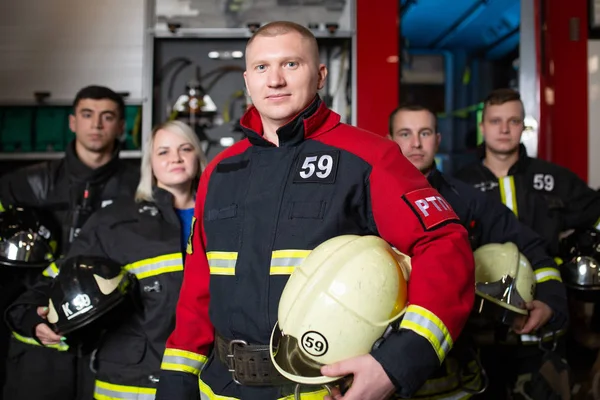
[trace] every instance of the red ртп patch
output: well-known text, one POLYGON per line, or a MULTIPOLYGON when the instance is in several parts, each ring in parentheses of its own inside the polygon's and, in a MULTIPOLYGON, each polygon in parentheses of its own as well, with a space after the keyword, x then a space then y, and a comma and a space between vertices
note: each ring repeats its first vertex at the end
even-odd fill
POLYGON ((459 219, 452 208, 444 198, 440 195, 438 191, 432 188, 423 188, 404 194, 403 198, 419 219, 424 229, 429 230, 434 228, 448 221, 458 221, 459 219))

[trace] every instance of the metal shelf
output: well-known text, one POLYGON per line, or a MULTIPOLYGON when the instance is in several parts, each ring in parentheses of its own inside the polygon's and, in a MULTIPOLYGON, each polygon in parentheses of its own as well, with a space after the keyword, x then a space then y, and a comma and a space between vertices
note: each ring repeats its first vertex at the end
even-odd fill
MULTIPOLYGON (((168 30, 151 28, 147 31, 156 38, 165 39, 189 39, 193 38, 204 39, 246 39, 250 38, 252 34, 248 29, 242 28, 178 28, 175 33, 172 33, 168 30)), ((332 34, 324 30, 317 30, 312 31, 316 38, 353 38, 353 31, 337 31, 332 34)))
MULTIPOLYGON (((64 157, 65 152, 29 152, 25 153, 0 153, 0 161, 28 161, 26 160, 35 161, 41 161, 59 159, 64 157)), ((120 158, 125 159, 132 159, 141 158, 142 154, 141 150, 124 150, 120 152, 120 158)))
MULTIPOLYGON (((17 100, 0 99, 0 107, 25 106, 31 107, 32 106, 38 106, 42 107, 47 106, 60 106, 64 107, 73 105, 73 99, 68 100, 66 99, 49 99, 42 102, 38 102, 34 99, 28 100, 25 99, 17 100)), ((124 98, 125 106, 139 106, 143 105, 144 99, 134 99, 124 98)))

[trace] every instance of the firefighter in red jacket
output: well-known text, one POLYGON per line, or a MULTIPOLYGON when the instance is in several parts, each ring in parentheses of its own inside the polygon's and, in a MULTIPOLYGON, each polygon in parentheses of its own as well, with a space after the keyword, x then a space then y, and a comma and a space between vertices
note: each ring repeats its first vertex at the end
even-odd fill
MULTIPOLYGON (((340 123, 340 116, 328 109, 316 93, 324 86, 327 70, 319 61, 317 41, 309 30, 292 22, 274 22, 259 28, 247 44, 245 82, 254 105, 240 120, 247 138, 224 151, 207 167, 200 181, 176 319, 176 327, 167 342, 156 399, 198 399, 221 399, 270 400, 293 397, 295 385, 281 377, 271 363, 268 351, 270 335, 276 322, 280 296, 290 274, 318 244, 342 234, 377 235, 412 258, 412 270, 408 292, 409 306, 400 326, 369 354, 323 367, 322 373, 329 376, 354 375, 353 385, 344 395, 334 394, 336 399, 383 400, 394 394, 409 398, 441 364, 459 334, 471 310, 474 296, 474 265, 467 235, 453 210, 402 155, 397 145, 386 138, 340 123)), ((328 398, 324 389, 302 385, 302 400, 328 398)))

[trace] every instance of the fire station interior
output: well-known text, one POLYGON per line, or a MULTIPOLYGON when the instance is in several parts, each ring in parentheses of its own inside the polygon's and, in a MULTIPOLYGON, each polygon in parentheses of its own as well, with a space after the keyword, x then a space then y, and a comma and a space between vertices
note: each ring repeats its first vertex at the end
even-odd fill
MULTIPOLYGON (((243 79, 245 42, 260 25, 275 20, 291 20, 310 28, 318 40, 321 60, 330 70, 325 87, 318 94, 347 123, 386 136, 390 112, 401 103, 419 103, 435 112, 443 138, 436 162, 438 169, 449 175, 478 159, 477 150, 482 143, 481 123, 484 97, 495 88, 510 88, 520 91, 526 110, 523 140, 529 155, 553 162, 571 170, 594 190, 600 189, 600 163, 596 154, 600 148, 600 71, 600 1, 511 0, 181 0, 22 0, 0 2, 0 177, 34 164, 60 159, 74 136, 67 122, 77 90, 91 84, 105 85, 124 97, 126 126, 120 157, 138 169, 146 140, 153 127, 168 120, 181 120, 194 128, 209 160, 244 137, 238 122, 250 103, 243 79), (197 112, 190 113, 190 100, 199 100, 202 105, 197 112)), ((595 313, 594 300, 571 299, 570 326, 566 333, 567 357, 572 375, 571 398, 600 400, 600 311, 595 313)), ((594 286, 600 291, 600 274, 594 286)))

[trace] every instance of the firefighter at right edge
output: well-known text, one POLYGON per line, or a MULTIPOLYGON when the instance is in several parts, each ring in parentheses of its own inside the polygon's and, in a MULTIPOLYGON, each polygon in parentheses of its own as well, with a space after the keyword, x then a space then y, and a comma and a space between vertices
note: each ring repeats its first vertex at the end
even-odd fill
MULTIPOLYGON (((571 229, 599 227, 600 207, 600 194, 596 192, 572 172, 558 165, 539 159, 528 156, 524 145, 520 143, 525 126, 524 122, 525 112, 519 93, 510 89, 496 89, 485 99, 481 127, 485 141, 479 148, 479 160, 459 171, 456 176, 491 196, 498 198, 511 209, 521 222, 528 226, 545 239, 548 253, 560 263, 559 238, 562 233, 571 229)), ((519 379, 525 381, 529 372, 535 377, 544 356, 565 357, 564 331, 540 332, 536 335, 521 335, 518 339, 523 346, 499 349, 499 354, 505 357, 512 353, 514 361, 524 369, 520 374, 514 389, 523 392, 523 385, 519 385, 519 379), (557 346, 554 352, 540 351, 540 337, 543 349, 550 350, 557 346)), ((529 392, 540 390, 534 379, 530 384, 529 392)), ((490 355, 495 359, 497 354, 490 355)))
MULTIPOLYGON (((518 332, 530 334, 539 329, 562 329, 568 322, 568 311, 566 293, 559 271, 554 261, 547 253, 543 239, 528 227, 518 221, 514 213, 496 198, 488 196, 466 183, 441 173, 434 160, 443 136, 438 130, 437 117, 430 109, 418 104, 403 104, 394 110, 389 117, 389 137, 399 145, 405 157, 426 176, 430 184, 440 192, 457 213, 468 232, 473 250, 487 244, 513 242, 532 265, 537 282, 534 299, 531 306, 536 308, 529 316, 524 326, 518 332)), ((474 323, 468 324, 454 350, 448 357, 446 368, 442 367, 438 373, 420 389, 418 398, 453 399, 458 398, 465 399, 484 389, 484 399, 505 399, 504 383, 516 369, 507 370, 504 366, 497 367, 495 360, 482 368, 487 371, 488 385, 486 389, 483 373, 473 361, 478 359, 473 350, 476 345, 493 338, 494 325, 474 323)))
MULTIPOLYGON (((340 116, 328 108, 316 93, 323 88, 328 69, 319 62, 317 41, 308 29, 290 22, 272 22, 256 31, 246 46, 246 88, 254 104, 240 120, 247 138, 219 154, 204 171, 197 194, 190 253, 186 259, 182 289, 176 315, 176 328, 167 342, 156 399, 166 400, 197 399, 200 391, 202 399, 275 400, 293 395, 294 385, 269 374, 245 374, 234 382, 231 370, 246 367, 228 353, 255 354, 251 361, 255 367, 262 360, 269 363, 255 368, 268 371, 271 360, 264 350, 276 322, 279 298, 291 272, 314 247, 327 240, 343 234, 378 235, 412 259, 412 270, 408 292, 409 306, 399 327, 369 354, 321 368, 324 376, 354 375, 353 384, 343 396, 334 392, 335 400, 383 400, 394 394, 410 398, 441 364, 468 319, 474 300, 474 262, 466 231, 451 208, 437 208, 431 203, 441 196, 402 155, 397 145, 384 137, 340 123, 340 116)), ((302 399, 331 399, 323 388, 302 385, 302 399)))

